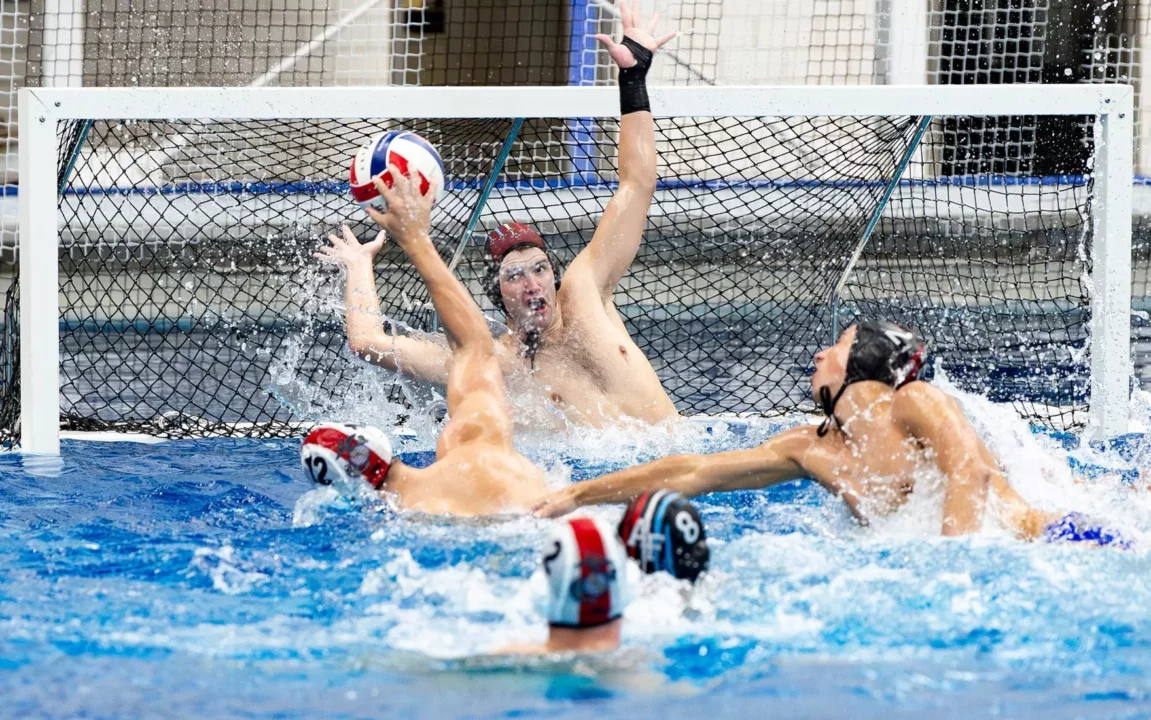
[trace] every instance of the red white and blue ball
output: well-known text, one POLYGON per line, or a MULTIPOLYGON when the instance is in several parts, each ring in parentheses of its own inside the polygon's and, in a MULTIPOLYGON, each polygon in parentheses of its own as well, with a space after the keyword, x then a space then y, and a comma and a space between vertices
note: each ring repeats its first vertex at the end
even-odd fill
POLYGON ((392 164, 402 173, 409 175, 418 185, 421 194, 427 194, 433 185, 438 189, 435 201, 441 200, 444 194, 445 176, 442 159, 437 151, 427 140, 415 133, 404 131, 383 132, 360 148, 353 159, 350 172, 350 190, 355 201, 365 208, 371 207, 383 212, 387 205, 372 181, 379 176, 386 187, 391 188, 395 182, 387 168, 392 164))

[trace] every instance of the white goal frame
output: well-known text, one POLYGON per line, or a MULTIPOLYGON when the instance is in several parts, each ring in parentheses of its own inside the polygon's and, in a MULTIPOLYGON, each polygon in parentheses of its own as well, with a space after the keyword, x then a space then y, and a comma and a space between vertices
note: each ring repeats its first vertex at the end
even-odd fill
MULTIPOLYGON (((164 119, 507 118, 618 117, 618 91, 611 87, 379 88, 24 88, 19 93, 19 149, 21 444, 24 454, 59 453, 60 363, 58 257, 57 121, 75 119, 164 119)), ((1091 289, 1091 403, 1088 432, 1097 437, 1126 431, 1131 368, 1130 342, 1133 89, 1127 85, 1047 85, 658 88, 651 92, 656 117, 693 117, 927 115, 944 116, 1097 115, 1092 218, 1094 234, 1091 289)))

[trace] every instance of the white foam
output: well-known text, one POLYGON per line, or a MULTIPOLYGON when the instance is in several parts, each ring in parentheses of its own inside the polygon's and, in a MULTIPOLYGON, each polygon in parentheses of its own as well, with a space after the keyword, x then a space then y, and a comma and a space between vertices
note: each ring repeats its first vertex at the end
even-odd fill
POLYGON ((217 548, 196 548, 188 570, 206 575, 210 578, 214 589, 229 595, 243 594, 269 579, 267 575, 257 571, 245 570, 233 547, 227 545, 217 548))

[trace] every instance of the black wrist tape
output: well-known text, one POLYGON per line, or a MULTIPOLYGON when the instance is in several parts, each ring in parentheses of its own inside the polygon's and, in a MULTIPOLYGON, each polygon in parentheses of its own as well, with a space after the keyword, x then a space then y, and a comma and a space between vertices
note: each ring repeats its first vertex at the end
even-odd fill
POLYGON ((624 37, 622 44, 630 50, 637 61, 635 65, 629 68, 620 68, 619 73, 619 83, 621 116, 634 112, 643 111, 650 111, 650 104, 646 88, 646 75, 651 65, 654 53, 628 37, 624 37))

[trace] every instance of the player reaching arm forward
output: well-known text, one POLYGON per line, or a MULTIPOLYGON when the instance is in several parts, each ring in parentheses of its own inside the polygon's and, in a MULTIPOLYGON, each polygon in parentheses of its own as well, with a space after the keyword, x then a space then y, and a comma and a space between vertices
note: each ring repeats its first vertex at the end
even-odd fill
MULTIPOLYGON (((374 182, 387 203, 386 215, 369 208, 372 218, 384 228, 372 253, 384 243, 384 233, 398 244, 423 278, 445 329, 452 355, 447 374, 447 401, 450 418, 438 438, 435 463, 425 468, 414 468, 385 456, 381 462, 363 452, 360 464, 378 465, 379 470, 363 475, 374 487, 395 495, 402 509, 463 516, 486 515, 525 510, 547 490, 542 472, 513 448, 511 415, 495 343, 478 305, 447 267, 429 238, 430 212, 435 192, 420 193, 416 183, 394 166, 389 168, 395 186, 389 190, 378 177, 374 182)), ((338 438, 329 448, 342 462, 354 462, 356 438, 338 438)))
POLYGON ((584 505, 625 502, 646 491, 664 488, 690 496, 714 492, 762 488, 799 478, 811 478, 842 498, 859 521, 897 510, 915 489, 917 480, 935 468, 944 479, 942 535, 967 535, 981 528, 989 492, 998 500, 999 520, 1019 537, 1124 543, 1117 535, 1075 513, 1063 517, 1031 508, 1007 482, 1000 468, 963 413, 957 401, 931 385, 916 380, 925 348, 911 330, 887 321, 866 321, 847 329, 835 345, 816 354, 812 390, 827 417, 820 427, 806 426, 784 431, 756 448, 705 455, 672 456, 570 486, 547 497, 537 505, 537 514, 554 517, 584 505))
MULTIPOLYGON (((531 375, 549 400, 575 424, 599 426, 628 417, 654 423, 677 415, 651 364, 631 339, 614 305, 613 292, 637 254, 656 184, 655 124, 648 102, 645 79, 655 51, 675 35, 654 36, 657 17, 642 25, 637 1, 619 3, 624 38, 618 43, 606 35, 597 36, 619 67, 621 113, 619 149, 619 186, 607 207, 590 243, 572 261, 560 284, 545 251, 544 239, 533 229, 519 223, 505 223, 491 233, 485 248, 487 294, 505 312, 511 333, 500 340, 495 353, 506 376, 531 375)), ((446 383, 452 355, 435 342, 411 337, 392 337, 384 332, 380 320, 371 259, 382 246, 382 237, 362 247, 345 227, 342 237, 330 236, 331 246, 322 251, 322 259, 347 265, 347 323, 351 350, 382 366, 422 381, 446 383)))

